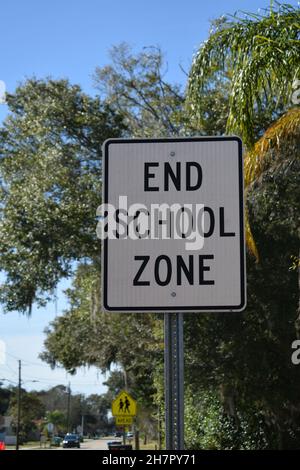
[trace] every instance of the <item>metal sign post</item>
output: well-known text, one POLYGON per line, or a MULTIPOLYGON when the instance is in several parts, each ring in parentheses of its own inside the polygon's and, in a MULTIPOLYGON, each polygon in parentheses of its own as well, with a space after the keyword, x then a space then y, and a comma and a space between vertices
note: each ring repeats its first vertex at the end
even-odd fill
POLYGON ((164 363, 165 371, 165 411, 166 433, 166 450, 184 450, 184 357, 183 334, 183 313, 164 313, 164 327, 165 359, 164 363))

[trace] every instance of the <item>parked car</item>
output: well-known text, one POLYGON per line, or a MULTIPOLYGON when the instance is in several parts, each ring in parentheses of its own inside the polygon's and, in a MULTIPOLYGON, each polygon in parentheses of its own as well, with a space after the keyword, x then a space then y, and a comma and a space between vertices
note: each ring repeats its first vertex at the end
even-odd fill
POLYGON ((133 432, 127 432, 126 436, 128 439, 132 439, 133 437, 133 432))
POLYGON ((73 434, 69 433, 67 434, 66 434, 63 440, 62 447, 65 448, 74 448, 72 447, 80 448, 80 438, 77 434, 73 434))
POLYGON ((123 436, 123 432, 121 431, 117 431, 114 433, 114 437, 122 437, 123 436))
POLYGON ((51 446, 59 447, 61 443, 63 440, 62 438, 56 435, 54 437, 53 435, 51 442, 51 446))

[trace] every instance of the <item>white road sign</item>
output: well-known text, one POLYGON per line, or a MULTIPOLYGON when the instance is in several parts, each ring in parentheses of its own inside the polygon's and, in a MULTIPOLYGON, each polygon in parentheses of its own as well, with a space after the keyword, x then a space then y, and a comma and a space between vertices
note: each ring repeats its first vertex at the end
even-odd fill
POLYGON ((245 282, 245 251, 244 244, 242 143, 238 137, 198 137, 194 138, 152 139, 110 139, 104 143, 104 184, 103 203, 97 214, 101 216, 97 229, 98 236, 103 239, 103 305, 107 311, 242 311, 246 305, 245 282))

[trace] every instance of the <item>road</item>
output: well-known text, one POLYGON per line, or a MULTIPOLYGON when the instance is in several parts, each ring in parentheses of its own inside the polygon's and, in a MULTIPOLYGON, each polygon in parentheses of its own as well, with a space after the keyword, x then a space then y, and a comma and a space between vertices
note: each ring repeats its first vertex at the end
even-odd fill
MULTIPOLYGON (((80 449, 64 449, 61 447, 51 447, 51 450, 64 450, 62 451, 69 450, 108 450, 107 443, 109 441, 118 440, 120 440, 112 437, 108 438, 98 439, 86 439, 81 445, 80 449)), ((45 450, 38 447, 40 446, 34 447, 29 447, 23 446, 25 447, 21 447, 21 450, 45 450)), ((50 450, 48 446, 48 444, 46 450, 50 450)))
MULTIPOLYGON (((98 439, 94 440, 85 440, 81 445, 80 449, 75 449, 78 450, 108 450, 107 442, 112 441, 117 441, 122 442, 122 439, 118 438, 111 437, 107 437, 107 438, 98 439)), ((127 439, 126 444, 133 444, 132 440, 128 441, 127 439)), ((57 450, 71 450, 69 449, 62 449, 62 447, 58 448, 55 449, 57 450)))

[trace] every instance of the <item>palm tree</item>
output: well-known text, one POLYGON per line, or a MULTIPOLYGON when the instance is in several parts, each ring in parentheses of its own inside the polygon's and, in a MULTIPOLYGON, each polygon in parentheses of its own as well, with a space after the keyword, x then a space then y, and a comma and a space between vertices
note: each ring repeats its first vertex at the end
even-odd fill
MULTIPOLYGON (((296 175, 299 167, 300 145, 300 107, 294 106, 291 100, 294 80, 300 79, 300 9, 290 5, 271 2, 270 8, 262 13, 246 14, 242 17, 235 15, 232 19, 224 18, 215 23, 215 29, 199 50, 194 59, 190 73, 187 94, 188 108, 195 127, 200 126, 205 107, 205 88, 212 79, 227 80, 230 85, 229 109, 226 132, 240 134, 246 146, 245 165, 245 186, 247 191, 258 186, 265 176, 272 175, 273 179, 296 175), (264 133, 257 139, 255 135, 255 125, 258 115, 262 112, 269 120, 269 126, 263 126, 264 133)), ((286 208, 292 222, 288 229, 295 234, 299 229, 299 200, 291 194, 292 206, 286 208)), ((259 254, 251 230, 248 215, 246 221, 246 239, 248 248, 259 262, 259 254)), ((300 301, 299 301, 295 326, 296 333, 300 338, 300 301)), ((299 253, 291 262, 294 269, 299 269, 299 293, 300 285, 299 253)), ((293 184, 297 186, 297 175, 293 184)), ((281 431, 278 432, 281 441, 281 431)))
MULTIPOLYGON (((230 79, 230 94, 227 133, 235 133, 241 136, 248 150, 245 159, 245 185, 246 189, 256 180, 267 167, 274 164, 273 150, 279 150, 282 141, 291 138, 297 139, 297 131, 300 121, 300 108, 291 109, 291 97, 295 80, 300 77, 300 10, 290 5, 276 3, 275 9, 272 1, 270 8, 262 13, 252 14, 248 13, 241 17, 235 16, 230 20, 224 17, 215 23, 215 29, 199 50, 194 59, 189 78, 187 93, 187 100, 189 111, 194 122, 201 122, 203 110, 203 90, 211 78, 217 75, 230 79), (254 132, 255 120, 260 111, 268 108, 271 126, 256 144, 254 132), (279 109, 286 113, 274 124, 271 119, 279 116, 275 111, 279 109)), ((258 258, 258 253, 247 216, 246 221, 246 239, 249 250, 258 258)), ((280 154, 275 151, 277 165, 280 160, 280 154)))

